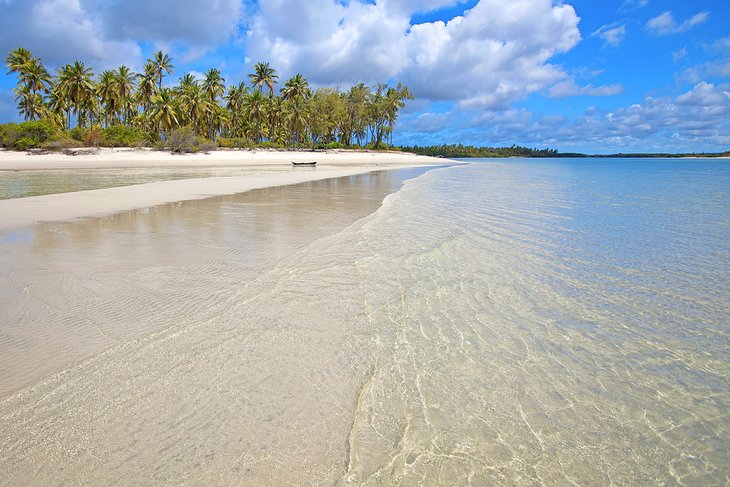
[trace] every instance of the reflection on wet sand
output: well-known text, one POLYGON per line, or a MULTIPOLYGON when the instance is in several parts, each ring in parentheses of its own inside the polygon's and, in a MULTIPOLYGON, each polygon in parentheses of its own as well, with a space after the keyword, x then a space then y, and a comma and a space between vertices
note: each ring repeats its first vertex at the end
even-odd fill
POLYGON ((289 187, 262 189, 239 195, 176 203, 78 222, 37 225, 3 234, 3 251, 0 257, 0 307, 3 311, 0 334, 0 398, 49 374, 109 347, 178 323, 190 315, 208 309, 240 283, 245 282, 296 250, 373 212, 387 193, 397 190, 403 178, 424 172, 419 169, 373 173, 307 183, 289 187))

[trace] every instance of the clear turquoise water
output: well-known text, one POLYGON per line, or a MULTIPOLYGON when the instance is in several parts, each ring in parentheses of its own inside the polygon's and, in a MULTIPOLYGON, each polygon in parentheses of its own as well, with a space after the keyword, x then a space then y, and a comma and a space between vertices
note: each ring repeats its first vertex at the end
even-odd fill
POLYGON ((40 316, 69 330, 61 341, 50 326, 41 330, 45 339, 76 347, 95 325, 114 346, 94 357, 43 380, 0 403, 0 477, 11 483, 110 483, 123 477, 131 484, 355 485, 725 485, 730 483, 730 163, 719 160, 598 160, 488 160, 412 174, 400 190, 400 178, 384 173, 175 205, 103 220, 38 227, 22 238, 6 239, 2 261, 14 274, 2 276, 7 331, 0 341, 30 357, 35 334, 13 341, 13 334, 40 316))
POLYGON ((352 450, 348 481, 383 485, 450 484, 651 485, 722 485, 730 480, 730 165, 727 161, 687 160, 487 160, 468 166, 434 171, 407 183, 361 230, 374 255, 359 263, 368 283, 374 283, 371 319, 377 324, 378 362, 363 392, 351 438, 352 450))

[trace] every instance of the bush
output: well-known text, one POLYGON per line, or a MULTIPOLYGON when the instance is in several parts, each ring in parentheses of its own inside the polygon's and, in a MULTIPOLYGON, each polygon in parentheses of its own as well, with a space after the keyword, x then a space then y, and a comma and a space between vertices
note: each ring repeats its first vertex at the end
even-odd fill
POLYGON ((193 135, 193 131, 191 127, 182 127, 173 131, 168 139, 167 146, 173 153, 187 153, 206 152, 215 150, 216 146, 213 142, 206 139, 204 137, 193 135))
POLYGON ((44 120, 19 123, 16 127, 16 139, 11 147, 17 150, 26 150, 30 148, 36 147, 45 142, 59 138, 59 134, 56 128, 48 121, 44 120))
POLYGON ((57 139, 45 142, 39 146, 43 148, 52 151, 61 151, 67 149, 83 147, 82 143, 74 139, 66 137, 57 139))
POLYGON ((246 149, 251 147, 251 144, 249 140, 244 138, 228 138, 220 137, 217 142, 219 147, 223 148, 238 149, 246 149))
POLYGON ((69 131, 68 134, 72 139, 81 142, 83 142, 87 136, 90 130, 89 128, 76 126, 69 131))
POLYGON ((315 148, 320 150, 324 149, 329 150, 340 149, 344 148, 343 144, 340 143, 336 141, 331 142, 326 144, 324 143, 318 143, 315 148))
POLYGON ((17 150, 21 150, 22 151, 37 147, 39 143, 38 139, 33 137, 26 136, 22 137, 15 142, 13 148, 17 150))
POLYGON ((269 141, 263 141, 256 144, 255 145, 256 148, 265 149, 273 149, 284 148, 284 145, 282 144, 277 143, 269 141))
POLYGON ((17 139, 17 125, 14 123, 8 123, 6 124, 0 124, 0 147, 5 148, 11 148, 17 139))
POLYGON ((88 147, 98 147, 99 145, 103 145, 104 139, 103 134, 96 128, 92 128, 87 133, 83 140, 84 145, 88 147))
POLYGON ((367 144, 365 148, 371 150, 388 150, 389 148, 388 144, 382 141, 380 143, 376 144, 372 142, 368 144, 367 144))
POLYGON ((137 128, 127 127, 123 125, 113 125, 102 130, 100 144, 111 147, 135 147, 145 144, 146 140, 146 134, 137 128))

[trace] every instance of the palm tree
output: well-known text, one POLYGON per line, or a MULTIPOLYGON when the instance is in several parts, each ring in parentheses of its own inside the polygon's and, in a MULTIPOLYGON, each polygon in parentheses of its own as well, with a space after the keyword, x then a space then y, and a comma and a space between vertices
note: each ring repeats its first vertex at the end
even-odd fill
POLYGON ((10 52, 6 58, 6 66, 8 70, 7 74, 18 73, 22 73, 33 58, 33 56, 30 50, 20 47, 22 48, 17 48, 10 52))
POLYGON ((305 101, 301 98, 298 98, 289 103, 287 117, 294 143, 299 144, 301 135, 307 127, 307 123, 308 107, 305 101))
POLYGON ((296 74, 285 83, 285 86, 281 93, 282 97, 287 101, 292 101, 296 99, 307 99, 311 94, 308 82, 306 80, 301 74, 296 74))
POLYGON ((73 65, 67 65, 61 68, 58 75, 59 87, 58 87, 68 100, 67 111, 72 109, 77 115, 77 123, 82 126, 85 118, 84 109, 89 107, 88 101, 94 96, 95 88, 92 80, 93 72, 91 68, 87 67, 79 61, 75 61, 73 65))
POLYGON ((233 136, 240 136, 239 123, 239 117, 243 107, 244 97, 248 95, 249 89, 243 81, 238 85, 234 85, 230 86, 228 92, 225 97, 226 103, 226 108, 230 114, 230 134, 233 136))
POLYGON ((248 75, 252 86, 256 87, 260 93, 264 84, 269 88, 271 94, 273 94, 274 86, 278 81, 278 76, 275 69, 271 68, 268 62, 259 62, 254 67, 254 73, 248 75))
POLYGON ((179 121, 177 113, 177 106, 173 96, 172 90, 164 87, 152 100, 153 106, 151 115, 151 119, 155 124, 164 134, 168 134, 171 130, 179 125, 179 121))
POLYGON ((284 100, 280 97, 270 95, 267 106, 267 110, 269 121, 269 141, 275 142, 277 132, 286 108, 284 100))
POLYGON ((259 142, 261 138, 261 132, 260 128, 261 124, 265 119, 265 108, 266 100, 260 91, 255 91, 244 99, 244 112, 254 128, 253 133, 254 142, 259 142))
POLYGON ((26 65, 19 77, 21 81, 29 88, 31 92, 35 94, 41 91, 46 91, 51 82, 51 76, 44 66, 39 58, 33 57, 26 65))
MULTIPOLYGON (((212 68, 206 72, 204 81, 203 82, 203 90, 212 108, 218 106, 217 99, 225 93, 225 80, 218 69, 212 68)), ((208 139, 214 140, 214 121, 212 115, 209 119, 208 139)), ((214 113, 212 110, 211 115, 214 113)))
POLYGON ((149 61, 154 65, 154 70, 158 78, 159 82, 158 90, 162 90, 162 85, 163 73, 172 74, 174 67, 172 60, 168 54, 164 53, 160 50, 155 53, 152 60, 149 61))
POLYGON ((114 87, 118 97, 119 103, 123 116, 123 122, 128 125, 129 114, 132 103, 132 98, 135 86, 135 79, 136 75, 126 66, 122 64, 117 70, 114 75, 114 87))
POLYGON ((109 126, 116 117, 119 110, 119 104, 118 93, 115 87, 115 73, 110 70, 105 70, 100 74, 98 83, 97 84, 97 94, 103 107, 105 118, 105 125, 109 126))
POLYGON ((158 93, 159 89, 156 83, 156 65, 151 61, 147 61, 144 66, 143 72, 137 75, 138 80, 137 91, 137 101, 146 112, 151 105, 153 97, 158 93))
POLYGON ((43 103, 42 97, 38 94, 33 92, 26 86, 20 86, 13 89, 20 114, 24 116, 24 121, 33 121, 40 117, 42 111, 43 103))
POLYGON ((46 92, 51 83, 51 77, 39 58, 35 57, 28 49, 22 48, 17 48, 9 53, 6 59, 6 66, 8 69, 8 74, 14 73, 18 73, 18 87, 14 89, 19 110, 26 120, 34 120, 40 116, 40 108, 43 104, 43 100, 39 92, 46 92))
POLYGON ((66 127, 68 123, 67 115, 68 111, 68 101, 66 95, 62 90, 57 80, 51 86, 51 88, 47 95, 47 99, 46 103, 50 112, 54 114, 54 119, 60 121, 60 127, 66 127))
POLYGON ((212 68, 206 72, 204 81, 203 82, 203 90, 206 94, 212 103, 217 103, 217 98, 225 93, 225 80, 218 69, 212 68))
POLYGON ((194 135, 197 135, 198 120, 208 112, 209 108, 209 101, 200 87, 194 79, 192 83, 187 83, 180 89, 180 103, 182 111, 191 123, 194 135))

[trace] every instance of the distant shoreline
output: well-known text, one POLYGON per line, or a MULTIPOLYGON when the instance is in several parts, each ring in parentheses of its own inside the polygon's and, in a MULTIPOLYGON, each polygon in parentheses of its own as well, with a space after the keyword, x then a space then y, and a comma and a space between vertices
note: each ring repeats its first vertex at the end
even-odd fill
POLYGON ((711 153, 650 153, 646 152, 601 154, 590 154, 567 152, 560 152, 554 149, 538 149, 519 146, 514 145, 510 147, 485 147, 467 146, 459 144, 441 144, 443 145, 419 146, 405 146, 400 148, 404 151, 436 157, 461 158, 574 158, 730 158, 730 151, 711 153))

